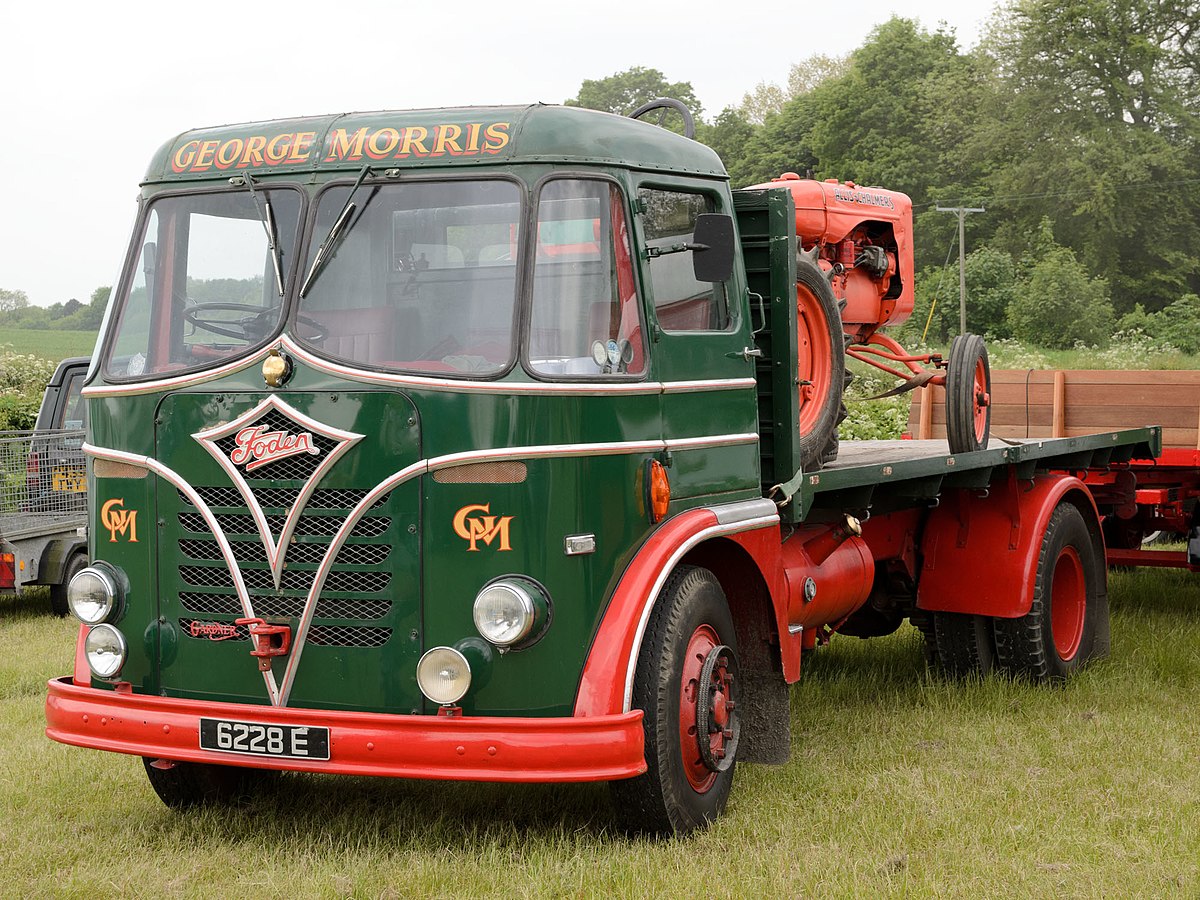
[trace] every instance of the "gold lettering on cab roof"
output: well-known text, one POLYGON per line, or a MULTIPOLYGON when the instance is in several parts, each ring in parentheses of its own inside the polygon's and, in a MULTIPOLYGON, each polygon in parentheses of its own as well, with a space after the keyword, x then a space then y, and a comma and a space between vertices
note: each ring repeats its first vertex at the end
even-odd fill
POLYGON ((334 128, 327 141, 322 162, 357 162, 367 160, 436 158, 445 156, 460 157, 497 154, 510 143, 510 122, 479 123, 395 126, 382 126, 374 129, 364 126, 356 129, 334 128))
POLYGON ((171 157, 171 169, 176 175, 256 168, 284 167, 316 162, 352 162, 445 157, 465 157, 497 154, 510 143, 510 122, 475 122, 456 124, 362 127, 353 130, 342 127, 333 129, 325 143, 321 156, 314 158, 315 131, 303 131, 252 135, 222 139, 192 139, 178 146, 171 157))

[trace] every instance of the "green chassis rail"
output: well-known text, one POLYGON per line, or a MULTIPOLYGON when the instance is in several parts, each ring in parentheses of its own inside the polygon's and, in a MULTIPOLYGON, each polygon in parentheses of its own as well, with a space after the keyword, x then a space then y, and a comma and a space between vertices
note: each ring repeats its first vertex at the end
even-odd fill
POLYGON ((1127 463, 1132 459, 1151 459, 1161 454, 1161 428, 1157 426, 1074 437, 1003 442, 994 439, 986 450, 950 455, 944 440, 917 441, 903 440, 843 442, 838 460, 818 472, 805 475, 790 504, 805 522, 836 518, 845 512, 870 510, 874 515, 935 502, 942 492, 954 489, 987 490, 996 478, 1007 478, 1011 466, 1019 480, 1028 480, 1038 472, 1102 469, 1127 463))

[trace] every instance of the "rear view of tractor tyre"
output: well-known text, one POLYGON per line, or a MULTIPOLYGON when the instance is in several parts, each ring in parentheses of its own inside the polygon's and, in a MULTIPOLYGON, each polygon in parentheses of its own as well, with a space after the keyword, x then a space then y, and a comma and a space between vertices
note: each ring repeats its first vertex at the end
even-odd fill
POLYGON ((995 647, 992 624, 994 620, 988 616, 945 612, 933 613, 933 620, 937 662, 941 670, 951 677, 959 678, 984 677, 995 669, 995 647))
POLYGON ((956 454, 986 448, 990 431, 990 399, 991 391, 990 370, 986 348, 982 337, 972 334, 955 336, 951 344, 945 386, 946 408, 946 430, 950 452, 956 454))
POLYGON ((845 339, 837 300, 824 273, 804 256, 797 263, 797 304, 798 374, 800 382, 799 424, 801 465, 806 470, 816 470, 837 456, 837 426, 846 414, 842 393, 849 379, 845 364, 845 339))
POLYGON ((1042 539, 1031 606, 1027 615, 1017 619, 994 619, 997 662, 1006 672, 1039 681, 1064 679, 1089 660, 1107 653, 1109 632, 1105 561, 1098 533, 1090 529, 1082 513, 1071 503, 1063 502, 1054 510, 1042 539))
POLYGON ((240 767, 180 762, 168 768, 157 768, 151 758, 142 758, 151 786, 164 804, 173 809, 182 810, 200 806, 235 804, 249 799, 277 776, 278 772, 240 767))
POLYGON ((68 615, 70 611, 67 595, 67 588, 72 578, 81 570, 87 566, 88 561, 87 554, 83 552, 77 552, 71 556, 65 567, 61 583, 50 586, 50 601, 52 612, 55 616, 64 617, 68 615))
POLYGON ((736 645, 732 620, 722 588, 708 569, 682 565, 671 574, 658 597, 644 635, 635 675, 632 706, 644 710, 643 729, 647 771, 638 777, 609 783, 619 822, 626 830, 637 833, 684 834, 707 825, 723 812, 733 782, 740 731, 736 645))

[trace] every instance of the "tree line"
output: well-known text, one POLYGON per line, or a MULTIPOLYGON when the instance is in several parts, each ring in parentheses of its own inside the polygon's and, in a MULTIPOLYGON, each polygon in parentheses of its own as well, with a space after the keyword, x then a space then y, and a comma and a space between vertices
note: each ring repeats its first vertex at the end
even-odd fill
MULTIPOLYGON (((957 218, 935 207, 983 207, 987 212, 968 216, 968 330, 1055 347, 1106 343, 1114 330, 1139 328, 1149 334, 1200 333, 1200 83, 1195 76, 1200 43, 1200 4, 1192 0, 1011 0, 994 15, 976 48, 964 52, 951 31, 896 17, 874 29, 859 47, 845 57, 813 56, 792 66, 787 85, 760 84, 747 91, 742 102, 700 122, 696 136, 720 153, 735 187, 765 182, 787 171, 903 191, 913 199, 919 303, 909 326, 939 342, 958 331, 957 218)), ((672 95, 699 110, 690 82, 670 83, 655 69, 634 69, 584 84, 568 103, 622 113, 655 96, 672 95)))
MULTIPOLYGON (((984 213, 967 216, 968 330, 1053 347, 1104 344, 1115 331, 1137 329, 1194 353, 1200 348, 1200 80, 1196 78, 1200 41, 1200 0, 1007 0, 990 22, 976 47, 963 51, 951 29, 928 30, 912 19, 896 17, 875 28, 858 48, 842 58, 817 54, 792 65, 787 85, 761 83, 747 90, 742 102, 706 119, 689 81, 669 82, 658 69, 638 67, 583 83, 569 104, 626 114, 646 101, 667 95, 685 102, 698 118, 697 137, 721 155, 735 187, 766 182, 786 171, 903 191, 913 198, 918 302, 909 329, 940 343, 958 331, 956 217, 937 206, 983 207, 984 213)), ((0 290, 0 325, 97 329, 109 289, 100 288, 86 305, 73 300, 44 309, 30 307, 22 292, 0 290)))

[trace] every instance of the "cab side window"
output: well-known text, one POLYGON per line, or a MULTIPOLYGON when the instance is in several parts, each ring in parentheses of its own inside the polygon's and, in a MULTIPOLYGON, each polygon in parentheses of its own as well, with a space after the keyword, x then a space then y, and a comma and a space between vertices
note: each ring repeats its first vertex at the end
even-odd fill
POLYGON ((701 193, 643 188, 638 190, 643 230, 650 256, 647 262, 656 315, 660 326, 667 332, 722 331, 730 326, 730 318, 724 284, 698 281, 694 278, 692 252, 668 252, 673 248, 692 241, 697 215, 713 211, 712 199, 701 193), (656 250, 664 252, 654 256, 656 250))

